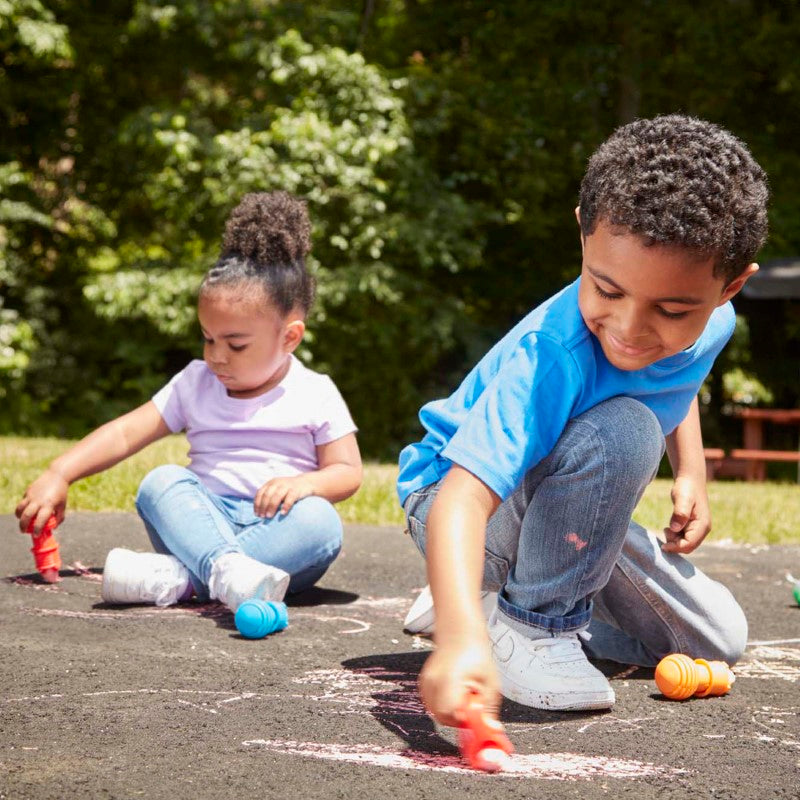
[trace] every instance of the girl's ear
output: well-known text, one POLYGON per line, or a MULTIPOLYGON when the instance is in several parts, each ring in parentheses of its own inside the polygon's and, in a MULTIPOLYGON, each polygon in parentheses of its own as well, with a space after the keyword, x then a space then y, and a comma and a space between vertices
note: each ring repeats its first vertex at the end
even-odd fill
POLYGON ((291 353, 295 350, 302 340, 305 330, 305 322, 301 319, 293 319, 287 323, 284 335, 283 343, 284 349, 286 353, 291 353))

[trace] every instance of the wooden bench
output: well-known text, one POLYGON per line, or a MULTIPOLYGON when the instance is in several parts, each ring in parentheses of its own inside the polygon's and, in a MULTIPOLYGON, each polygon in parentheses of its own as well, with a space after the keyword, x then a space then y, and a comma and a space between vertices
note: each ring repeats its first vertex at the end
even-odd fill
POLYGON ((734 415, 743 421, 743 433, 744 447, 732 450, 728 456, 719 457, 717 449, 706 449, 707 473, 710 479, 720 472, 730 475, 739 475, 747 480, 762 481, 766 480, 766 463, 770 461, 777 462, 792 462, 800 464, 800 451, 768 449, 764 447, 764 426, 767 422, 787 425, 800 424, 800 409, 747 409, 739 409, 734 415))
POLYGON ((725 453, 723 449, 719 448, 705 448, 704 453, 706 464, 706 472, 707 480, 713 480, 725 461, 725 453))

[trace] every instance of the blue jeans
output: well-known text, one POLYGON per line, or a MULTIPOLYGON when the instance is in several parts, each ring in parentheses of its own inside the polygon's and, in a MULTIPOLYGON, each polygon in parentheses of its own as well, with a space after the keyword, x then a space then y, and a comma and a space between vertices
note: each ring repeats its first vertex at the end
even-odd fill
MULTIPOLYGON (((552 452, 527 474, 518 488, 497 509, 487 524, 483 588, 498 592, 498 610, 505 623, 532 639, 586 629, 591 636, 583 645, 593 657, 646 666, 653 665, 672 651, 734 663, 746 646, 747 625, 743 612, 728 590, 702 573, 681 555, 663 553, 656 538, 630 519, 647 485, 654 477, 664 451, 664 441, 656 417, 645 405, 624 396, 603 402, 570 421, 552 452)), ((412 493, 404 503, 410 534, 424 554, 427 517, 441 482, 412 493)))
POLYGON ((257 516, 251 499, 215 495, 208 490, 194 473, 185 467, 166 465, 153 469, 143 480, 136 496, 136 507, 156 552, 175 555, 187 568, 196 594, 203 599, 208 598, 208 583, 214 561, 225 553, 241 552, 263 563, 282 569, 291 576, 289 592, 297 592, 309 588, 322 577, 341 549, 343 528, 339 516, 330 502, 320 497, 309 497, 297 502, 288 513, 268 519, 257 516))

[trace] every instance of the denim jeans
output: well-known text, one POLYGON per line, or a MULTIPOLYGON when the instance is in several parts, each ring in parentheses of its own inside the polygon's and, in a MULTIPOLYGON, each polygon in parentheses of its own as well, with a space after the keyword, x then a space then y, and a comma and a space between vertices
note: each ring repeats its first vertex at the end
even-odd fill
POLYGON ((165 464, 153 470, 143 479, 136 496, 136 507, 156 552, 175 555, 188 569, 195 592, 202 599, 208 598, 208 583, 214 561, 225 553, 241 552, 263 563, 280 568, 291 575, 289 592, 298 592, 310 587, 321 578, 340 551, 342 540, 342 523, 332 504, 323 498, 313 496, 298 501, 286 515, 279 514, 270 519, 257 516, 251 499, 214 495, 188 468, 165 464))
MULTIPOLYGON (((743 612, 727 588, 707 577, 682 555, 662 553, 657 538, 630 519, 633 511, 656 472, 665 448, 657 418, 646 406, 630 398, 616 397, 599 404, 569 422, 552 452, 527 474, 518 488, 499 506, 487 524, 483 588, 498 592, 498 612, 505 623, 532 639, 585 630, 584 647, 593 657, 650 667, 671 652, 736 662, 746 646, 747 626, 743 612)), ((404 503, 409 530, 420 551, 425 552, 427 517, 441 482, 412 493, 404 503)))

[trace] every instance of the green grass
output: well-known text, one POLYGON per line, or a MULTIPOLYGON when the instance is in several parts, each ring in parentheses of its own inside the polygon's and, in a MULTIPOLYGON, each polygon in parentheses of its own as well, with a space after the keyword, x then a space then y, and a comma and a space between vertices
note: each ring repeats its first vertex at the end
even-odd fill
MULTIPOLYGON (((717 481, 709 485, 714 528, 710 539, 731 539, 737 542, 756 544, 800 544, 800 491, 795 483, 752 483, 717 481)), ((106 472, 81 480, 70 488, 68 509, 85 511, 133 511, 133 502, 137 486, 144 474, 157 465, 165 463, 186 464, 187 445, 183 436, 172 436, 160 441, 106 472)), ((11 513, 28 485, 46 466, 52 458, 69 447, 71 442, 56 439, 0 437, 0 513, 11 513)), ((356 495, 338 506, 344 521, 378 525, 404 525, 403 516, 397 504, 394 485, 397 470, 394 464, 366 464, 362 487, 356 495)), ((670 481, 658 479, 649 487, 635 514, 637 521, 649 528, 659 530, 668 522, 671 512, 670 481)))

